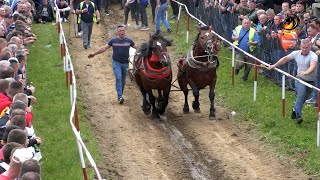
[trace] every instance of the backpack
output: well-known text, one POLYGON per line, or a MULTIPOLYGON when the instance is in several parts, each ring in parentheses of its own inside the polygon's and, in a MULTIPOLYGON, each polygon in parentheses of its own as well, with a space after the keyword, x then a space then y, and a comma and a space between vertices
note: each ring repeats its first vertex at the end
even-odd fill
POLYGON ((146 5, 148 5, 148 0, 140 0, 140 3, 146 5))

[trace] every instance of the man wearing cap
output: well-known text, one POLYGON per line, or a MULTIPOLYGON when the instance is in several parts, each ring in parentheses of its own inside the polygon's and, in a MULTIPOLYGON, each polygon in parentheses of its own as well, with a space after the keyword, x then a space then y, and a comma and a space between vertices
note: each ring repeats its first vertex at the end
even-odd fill
POLYGON ((137 47, 133 41, 129 38, 125 36, 125 27, 121 25, 116 28, 117 37, 112 38, 107 44, 103 46, 97 51, 93 53, 88 55, 88 58, 92 58, 96 55, 104 52, 111 47, 113 48, 112 63, 112 65, 114 73, 116 80, 116 88, 118 99, 119 104, 123 104, 124 100, 123 97, 123 93, 126 81, 126 76, 128 68, 129 58, 129 51, 130 47, 137 49, 137 47))
POLYGON ((8 170, 1 174, 0 176, 0 180, 7 180, 14 179, 18 178, 20 171, 21 164, 27 160, 29 160, 33 158, 34 156, 33 152, 25 148, 16 148, 12 150, 12 155, 8 170))

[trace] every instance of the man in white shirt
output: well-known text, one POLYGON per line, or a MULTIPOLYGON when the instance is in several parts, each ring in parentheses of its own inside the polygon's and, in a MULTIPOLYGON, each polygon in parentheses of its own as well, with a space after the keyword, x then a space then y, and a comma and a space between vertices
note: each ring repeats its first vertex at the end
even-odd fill
MULTIPOLYGON (((296 77, 312 85, 316 85, 315 84, 317 73, 318 55, 311 51, 311 44, 310 40, 304 38, 301 42, 300 49, 302 50, 297 50, 282 58, 276 63, 274 65, 270 65, 269 69, 272 69, 289 61, 294 59, 296 61, 297 65, 297 73, 296 77)), ((295 82, 296 100, 293 109, 292 113, 291 118, 295 120, 297 124, 301 124, 303 122, 302 115, 302 111, 303 105, 307 98, 308 98, 312 91, 312 89, 303 84, 296 80, 295 82)))

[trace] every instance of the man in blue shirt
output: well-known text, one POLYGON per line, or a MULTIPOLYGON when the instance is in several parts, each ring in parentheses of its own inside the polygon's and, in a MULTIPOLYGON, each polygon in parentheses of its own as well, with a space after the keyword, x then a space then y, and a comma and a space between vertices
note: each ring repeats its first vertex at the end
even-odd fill
MULTIPOLYGON (((250 27, 251 25, 251 21, 248 17, 244 17, 242 21, 242 25, 237 26, 233 32, 232 36, 232 40, 234 40, 233 44, 238 46, 238 47, 244 51, 252 54, 254 52, 255 48, 259 43, 260 45, 260 40, 259 36, 254 29, 250 27)), ((237 61, 235 73, 237 75, 242 68, 245 67, 244 72, 244 74, 242 78, 245 82, 248 78, 249 73, 252 66, 253 61, 247 56, 243 53, 238 51, 236 53, 236 61, 237 61)))
POLYGON ((96 55, 104 52, 111 47, 113 48, 112 63, 112 65, 114 73, 116 80, 116 88, 118 99, 119 104, 123 104, 124 100, 122 96, 126 81, 126 76, 128 68, 129 58, 129 51, 130 47, 137 49, 137 47, 133 41, 129 38, 125 36, 125 27, 121 25, 119 26, 118 26, 116 30, 117 34, 117 37, 112 38, 107 44, 103 46, 97 51, 91 54, 89 54, 88 58, 92 58, 96 55))

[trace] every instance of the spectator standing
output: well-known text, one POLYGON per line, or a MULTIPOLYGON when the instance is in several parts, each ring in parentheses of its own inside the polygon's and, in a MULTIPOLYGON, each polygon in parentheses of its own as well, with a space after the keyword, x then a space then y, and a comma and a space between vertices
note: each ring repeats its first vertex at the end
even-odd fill
MULTIPOLYGON (((276 63, 275 64, 270 66, 269 68, 272 69, 291 60, 295 60, 297 64, 297 71, 296 76, 297 78, 306 82, 312 85, 316 84, 315 83, 317 72, 318 57, 315 53, 311 51, 311 42, 307 39, 305 39, 301 41, 300 49, 302 50, 297 50, 292 52, 288 55, 282 58, 276 63)), ((296 100, 295 102, 292 113, 291 118, 295 120, 297 124, 301 124, 303 122, 302 113, 303 104, 311 93, 312 91, 313 90, 300 82, 296 80, 295 81, 296 100)))
POLYGON ((137 15, 137 10, 136 6, 137 7, 135 3, 136 0, 127 0, 127 3, 126 1, 124 11, 125 15, 125 19, 124 26, 128 27, 126 26, 128 26, 127 21, 128 23, 129 14, 130 10, 131 12, 134 17, 134 19, 136 23, 135 28, 138 29, 139 27, 139 23, 137 15))
POLYGON ((76 37, 81 37, 83 33, 81 28, 81 24, 82 23, 78 22, 79 16, 80 15, 76 13, 76 10, 82 0, 70 0, 70 7, 71 9, 69 10, 73 13, 75 13, 78 15, 76 16, 77 22, 77 30, 76 37))
POLYGON ((133 41, 129 38, 125 36, 125 27, 121 25, 119 26, 118 26, 116 30, 117 34, 117 37, 112 38, 107 44, 103 46, 97 51, 93 53, 88 55, 88 58, 93 58, 95 55, 100 54, 104 52, 111 47, 113 48, 112 63, 112 65, 114 73, 116 80, 116 88, 118 99, 119 104, 123 104, 124 100, 123 97, 123 93, 125 86, 129 60, 128 61, 129 55, 129 48, 132 47, 137 49, 137 47, 133 41))
MULTIPOLYGON (((312 24, 308 25, 308 39, 312 42, 311 51, 315 52, 318 56, 318 60, 319 62, 320 48, 320 34, 317 30, 317 27, 312 24)), ((306 100, 306 103, 311 105, 316 106, 318 105, 318 91, 316 90, 314 90, 310 99, 306 100)), ((317 73, 317 77, 315 83, 318 88, 320 87, 320 65, 318 62, 317 73)))
POLYGON ((166 11, 168 7, 168 5, 167 0, 157 0, 156 15, 156 21, 155 19, 156 27, 156 32, 158 33, 160 30, 160 21, 162 21, 165 26, 168 33, 170 34, 173 31, 170 28, 169 24, 166 18, 166 11))
POLYGON ((226 38, 229 41, 231 41, 231 35, 232 29, 230 29, 230 25, 229 21, 231 16, 231 12, 233 8, 233 4, 228 0, 222 0, 220 4, 218 6, 219 9, 221 14, 221 22, 223 30, 223 31, 227 33, 226 38))
POLYGON ((145 31, 149 30, 148 21, 147 12, 146 14, 146 9, 148 5, 148 0, 140 0, 139 6, 139 10, 141 10, 138 12, 141 12, 142 25, 141 30, 145 31))
MULTIPOLYGON (((246 52, 250 53, 254 53, 254 51, 257 45, 260 44, 260 40, 259 36, 254 29, 249 26, 251 26, 251 22, 249 18, 245 17, 242 21, 242 25, 237 26, 233 32, 232 37, 234 41, 233 45, 236 45, 241 49, 246 52)), ((242 80, 246 81, 248 78, 249 73, 252 66, 253 65, 247 64, 248 63, 252 63, 252 60, 242 53, 237 51, 236 53, 236 57, 237 63, 235 72, 236 76, 243 67, 245 67, 244 72, 244 76, 243 74, 242 80), (246 64, 243 62, 248 62, 246 64)))
POLYGON ((80 3, 76 11, 77 14, 79 14, 78 23, 82 24, 81 25, 81 28, 83 32, 82 38, 83 42, 84 49, 91 48, 91 40, 92 30, 94 22, 99 22, 100 20, 100 14, 94 2, 92 2, 89 0, 84 0, 84 1, 80 3))
POLYGON ((109 4, 109 0, 103 0, 104 8, 104 15, 109 16, 109 10, 108 12, 109 4))
POLYGON ((153 19, 152 20, 153 25, 155 22, 155 11, 156 13, 155 9, 156 11, 157 2, 156 1, 158 0, 150 0, 151 10, 153 19))
POLYGON ((170 4, 172 9, 173 15, 172 14, 171 19, 177 19, 179 11, 179 9, 178 4, 174 2, 171 0, 170 0, 170 4))

